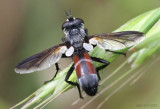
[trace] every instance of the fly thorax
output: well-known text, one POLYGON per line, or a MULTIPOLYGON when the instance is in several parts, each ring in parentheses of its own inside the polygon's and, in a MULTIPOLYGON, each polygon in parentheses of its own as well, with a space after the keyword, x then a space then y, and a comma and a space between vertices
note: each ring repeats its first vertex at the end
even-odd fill
POLYGON ((84 30, 80 28, 81 29, 74 28, 76 29, 67 30, 69 31, 64 30, 65 36, 66 34, 66 39, 72 44, 70 45, 81 44, 81 46, 84 41, 84 38, 86 34, 85 34, 84 30))

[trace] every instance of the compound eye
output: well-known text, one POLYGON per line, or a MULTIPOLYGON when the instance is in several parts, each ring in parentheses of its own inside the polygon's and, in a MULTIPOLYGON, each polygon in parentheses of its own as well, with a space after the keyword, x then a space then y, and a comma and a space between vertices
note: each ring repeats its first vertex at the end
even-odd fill
POLYGON ((72 27, 78 27, 82 25, 83 24, 84 24, 83 20, 79 18, 77 18, 75 19, 74 17, 72 21, 66 21, 62 26, 62 30, 66 29, 64 30, 69 29, 72 27))
POLYGON ((82 19, 78 18, 76 20, 79 25, 81 25, 83 23, 84 25, 84 21, 82 19))
POLYGON ((62 26, 62 30, 67 29, 69 26, 68 22, 65 22, 62 26))

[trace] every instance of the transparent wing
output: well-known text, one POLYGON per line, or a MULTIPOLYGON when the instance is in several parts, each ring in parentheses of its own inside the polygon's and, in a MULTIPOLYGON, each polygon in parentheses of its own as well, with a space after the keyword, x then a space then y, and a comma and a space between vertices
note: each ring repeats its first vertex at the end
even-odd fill
POLYGON ((34 55, 24 60, 17 65, 15 69, 15 72, 22 74, 29 73, 36 71, 39 71, 45 69, 49 67, 57 62, 58 62, 62 55, 67 50, 67 46, 63 43, 62 44, 55 46, 43 51, 40 53, 34 55))
POLYGON ((101 34, 89 36, 89 43, 95 45, 96 45, 101 48, 103 49, 110 50, 118 50, 123 49, 127 47, 130 47, 139 43, 145 39, 145 35, 141 32, 135 31, 121 31, 123 32, 119 32, 111 33, 101 34))

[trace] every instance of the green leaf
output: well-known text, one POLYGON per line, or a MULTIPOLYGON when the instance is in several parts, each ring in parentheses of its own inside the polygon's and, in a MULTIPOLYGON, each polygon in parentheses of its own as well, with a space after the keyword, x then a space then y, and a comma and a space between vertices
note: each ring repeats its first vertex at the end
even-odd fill
POLYGON ((137 50, 136 52, 131 55, 128 61, 129 62, 133 62, 132 66, 133 67, 131 68, 136 67, 144 63, 146 59, 147 59, 154 55, 155 54, 156 56, 156 54, 158 55, 160 51, 160 20, 158 20, 155 25, 151 28, 149 32, 148 31, 146 35, 147 37, 144 42, 135 47, 137 50))

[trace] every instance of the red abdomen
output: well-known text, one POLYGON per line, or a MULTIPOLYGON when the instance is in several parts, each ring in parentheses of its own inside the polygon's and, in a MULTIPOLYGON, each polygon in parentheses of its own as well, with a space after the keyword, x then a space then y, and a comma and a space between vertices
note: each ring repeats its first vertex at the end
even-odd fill
POLYGON ((85 52, 81 54, 79 54, 74 56, 74 64, 77 74, 78 78, 82 78, 80 77, 90 74, 97 74, 92 61, 89 55, 87 55, 89 54, 85 52))

